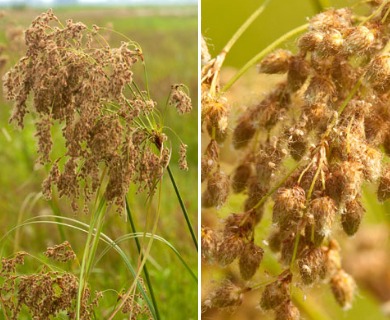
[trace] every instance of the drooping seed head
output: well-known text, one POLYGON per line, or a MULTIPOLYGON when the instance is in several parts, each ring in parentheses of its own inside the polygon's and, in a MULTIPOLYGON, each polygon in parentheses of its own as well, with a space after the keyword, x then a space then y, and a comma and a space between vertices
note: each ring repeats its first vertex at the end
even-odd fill
POLYGON ((243 289, 239 287, 230 281, 226 279, 220 286, 213 290, 210 294, 202 303, 204 308, 217 308, 236 307, 242 304, 243 289))
POLYGON ((275 199, 275 202, 273 210, 273 215, 272 219, 273 223, 277 223, 281 226, 287 225, 287 227, 290 223, 296 223, 302 216, 303 210, 305 206, 305 192, 300 186, 296 186, 292 188, 280 188, 277 192, 275 199))
POLYGON ((365 210, 361 203, 359 199, 356 199, 346 202, 344 211, 342 212, 341 219, 343 229, 347 235, 351 236, 355 234, 357 231, 360 225, 362 219, 365 212, 365 210))
POLYGON ((375 36, 374 32, 365 26, 358 26, 352 28, 347 32, 347 36, 345 42, 344 49, 347 54, 359 55, 365 52, 372 47, 375 41, 375 36))
POLYGON ((352 20, 352 15, 351 10, 344 8, 340 9, 331 9, 316 15, 309 21, 310 25, 309 30, 316 30, 327 31, 333 29, 342 30, 351 26, 352 20))
POLYGON ((286 278, 279 279, 267 285, 264 290, 262 294, 260 302, 260 306, 265 310, 275 309, 283 303, 289 300, 290 296, 289 287, 291 280, 291 274, 284 277, 286 278))
POLYGON ((381 93, 388 91, 390 87, 390 53, 385 53, 387 54, 382 54, 378 55, 372 59, 371 63, 367 66, 367 70, 365 76, 365 81, 370 85, 376 90, 381 93))
POLYGON ((299 309, 293 304, 291 300, 287 300, 289 301, 286 301, 281 305, 275 309, 275 319, 278 320, 297 320, 301 319, 299 309))
POLYGON ((309 85, 306 90, 304 94, 305 101, 310 105, 313 105, 321 103, 327 103, 332 100, 336 92, 336 87, 332 80, 328 77, 316 75, 311 80, 309 85))
POLYGON ((219 238, 216 232, 211 229, 207 227, 202 226, 201 231, 201 238, 202 258, 206 261, 213 261, 217 252, 218 246, 219 238))
POLYGON ((343 270, 339 270, 331 279, 330 283, 333 294, 336 300, 341 307, 345 310, 351 309, 355 292, 357 287, 355 282, 353 278, 343 270))
POLYGON ((281 49, 279 49, 271 53, 262 60, 258 67, 260 73, 275 74, 281 73, 282 74, 287 72, 289 68, 289 64, 291 60, 292 54, 290 51, 281 49))
POLYGON ((309 285, 316 281, 325 277, 326 273, 325 255, 321 248, 310 247, 312 248, 307 248, 303 250, 298 261, 298 266, 302 281, 305 285, 309 285))
POLYGON ((246 186, 247 188, 248 181, 252 173, 251 165, 248 163, 243 163, 235 169, 232 180, 232 188, 235 193, 239 193, 245 190, 246 186))
POLYGON ((387 165, 384 169, 380 178, 377 193, 378 200, 382 202, 385 201, 390 198, 390 165, 387 165))
POLYGON ((325 257, 326 269, 327 275, 331 277, 337 273, 341 268, 341 249, 338 243, 335 239, 331 239, 327 247, 322 247, 323 252, 324 250, 325 257))
POLYGON ((248 280, 252 278, 256 272, 263 258, 264 250, 260 247, 256 245, 252 242, 248 242, 244 247, 239 260, 239 267, 241 276, 244 280, 248 280))
POLYGON ((310 72, 310 68, 308 63, 304 58, 304 57, 299 56, 295 56, 293 57, 292 57, 289 65, 288 76, 287 74, 288 85, 287 83, 288 88, 294 92, 300 89, 306 80, 310 72))
POLYGON ((305 53, 306 52, 310 52, 316 50, 321 44, 324 41, 325 35, 323 32, 319 31, 310 31, 301 36, 298 43, 299 48, 305 53))
POLYGON ((216 254, 216 258, 219 264, 224 267, 230 264, 238 257, 239 257, 242 252, 244 246, 244 242, 242 238, 237 234, 230 234, 223 237, 218 245, 218 249, 216 254))
POLYGON ((320 245, 325 237, 328 237, 331 233, 332 226, 335 219, 336 213, 336 208, 334 200, 329 197, 325 196, 325 197, 316 198, 310 202, 310 206, 308 212, 312 215, 313 219, 313 226, 310 225, 309 231, 313 227, 313 233, 314 239, 311 239, 311 234, 306 235, 309 239, 314 240, 314 245, 320 245))
POLYGON ((233 141, 233 145, 235 149, 239 149, 245 147, 249 143, 256 132, 257 126, 258 126, 257 121, 257 110, 253 108, 253 112, 245 113, 243 115, 238 121, 238 123, 234 130, 232 139, 233 141))
POLYGON ((215 139, 211 139, 206 149, 202 158, 201 169, 201 180, 202 182, 208 177, 211 172, 217 165, 219 158, 219 149, 218 144, 215 139))
POLYGON ((229 178, 223 171, 219 170, 212 174, 209 178, 207 182, 207 188, 202 196, 202 206, 206 208, 214 206, 218 207, 222 205, 226 202, 228 196, 229 190, 229 178))
POLYGON ((297 128, 291 128, 289 131, 288 135, 289 135, 288 145, 290 152, 290 154, 294 160, 299 161, 301 160, 305 153, 308 145, 307 134, 304 130, 297 128))

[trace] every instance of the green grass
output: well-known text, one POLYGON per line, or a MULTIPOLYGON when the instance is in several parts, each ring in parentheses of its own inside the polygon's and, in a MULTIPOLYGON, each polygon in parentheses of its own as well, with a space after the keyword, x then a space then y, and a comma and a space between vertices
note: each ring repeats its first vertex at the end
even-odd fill
MULTIPOLYGON (((167 124, 188 146, 188 159, 190 171, 185 173, 177 169, 178 150, 174 147, 171 165, 191 219, 193 226, 197 228, 197 72, 197 26, 196 7, 183 8, 183 14, 171 14, 166 9, 150 8, 151 15, 137 16, 130 15, 130 9, 124 13, 122 9, 95 9, 79 11, 75 9, 59 9, 54 12, 62 19, 71 18, 75 21, 81 21, 90 26, 94 24, 102 26, 111 21, 114 29, 141 44, 146 60, 150 89, 153 99, 157 101, 159 106, 163 107, 172 84, 183 83, 189 87, 194 109, 192 113, 183 117, 178 117, 175 110, 168 110, 167 124)), ((45 214, 52 214, 52 209, 46 201, 39 199, 33 203, 32 199, 40 190, 40 186, 46 174, 44 168, 39 168, 34 165, 36 157, 36 142, 31 121, 27 118, 25 130, 20 131, 8 124, 11 107, 10 103, 2 101, 0 105, 0 164, 0 233, 4 233, 17 224, 18 219, 23 220, 45 214)), ((162 319, 197 319, 197 285, 174 253, 161 243, 154 241, 147 265, 162 319)), ((163 178, 160 219, 157 234, 175 246, 192 270, 197 270, 197 255, 189 233, 185 227, 185 221, 167 174, 163 178)), ((41 257, 47 246, 59 243, 63 240, 58 225, 36 224, 20 228, 19 241, 15 244, 15 231, 1 245, 3 256, 11 255, 15 248, 27 251, 34 255, 41 257)), ((128 288, 133 281, 128 272, 122 259, 114 250, 110 250, 92 271, 90 282, 93 290, 102 290, 111 288, 118 291, 128 288)), ((129 224, 124 217, 112 212, 104 220, 103 232, 113 240, 130 232, 129 224)), ((130 191, 130 203, 137 227, 138 232, 145 231, 145 224, 149 223, 145 209, 146 196, 139 194, 135 199, 133 186, 130 191)), ((5 27, 10 24, 26 26, 40 12, 33 10, 21 10, 10 13, 0 24, 5 27)), ((87 235, 66 227, 62 227, 65 237, 70 242, 81 261, 87 235)), ((62 215, 88 223, 90 217, 83 214, 73 215, 66 200, 61 198, 58 207, 62 215)), ((102 316, 107 316, 116 303, 117 296, 114 291, 108 291, 101 303, 102 316)), ((133 239, 122 243, 121 247, 135 266, 137 263, 137 250, 133 239)), ((27 261, 25 271, 35 272, 38 264, 27 261)), ((124 40, 114 34, 111 40, 114 45, 124 40)), ((5 39, 3 27, 0 31, 0 39, 5 39)), ((136 82, 143 82, 143 77, 136 77, 136 82)), ((17 57, 14 53, 10 59, 17 62, 17 57)), ((101 242, 97 254, 105 247, 101 242)), ((156 208, 155 202, 150 209, 152 213, 156 208)), ((140 70, 134 69, 135 74, 141 74, 140 70)), ((61 135, 58 131, 52 133, 56 136, 61 135)), ((73 266, 73 271, 77 270, 77 266, 73 266)))

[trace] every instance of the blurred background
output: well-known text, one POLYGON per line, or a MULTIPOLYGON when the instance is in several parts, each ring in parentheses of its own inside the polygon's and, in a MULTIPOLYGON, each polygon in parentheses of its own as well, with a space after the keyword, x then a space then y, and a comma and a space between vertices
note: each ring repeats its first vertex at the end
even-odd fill
MULTIPOLYGON (((198 23, 196 0, 182 0, 168 1, 162 0, 114 1, 68 0, 14 1, 0 0, 0 42, 1 46, 0 71, 1 76, 23 56, 25 51, 23 31, 36 16, 50 8, 54 8, 54 13, 63 23, 67 18, 82 22, 90 28, 94 24, 117 31, 140 44, 145 58, 151 95, 160 107, 164 107, 172 85, 182 83, 188 86, 194 109, 190 114, 178 117, 175 108, 169 108, 165 125, 171 128, 188 146, 187 156, 189 171, 185 172, 179 170, 177 166, 179 141, 174 133, 167 132, 175 143, 171 160, 171 166, 194 227, 197 231, 197 52, 198 23)), ((0 90, 0 236, 4 234, 17 224, 29 218, 45 214, 53 214, 53 209, 49 203, 40 198, 41 184, 46 175, 45 169, 35 165, 37 147, 31 117, 27 116, 24 130, 20 131, 8 123, 13 103, 4 100, 0 90)), ((174 253, 165 245, 154 241, 148 266, 152 284, 157 295, 157 302, 163 319, 197 319, 197 285, 174 253)), ((1 257, 7 257, 22 249, 42 259, 46 246, 62 243, 64 237, 69 241, 81 260, 86 236, 65 228, 62 235, 56 227, 37 223, 12 232, 0 242, 1 257)), ((163 193, 170 195, 161 198, 161 212, 157 234, 172 244, 195 273, 197 269, 197 254, 188 231, 179 205, 167 175, 163 182, 163 193)), ((91 278, 92 290, 102 290, 110 288, 117 290, 128 287, 131 283, 122 260, 116 253, 111 251, 99 263, 91 278)), ((107 217, 103 232, 113 239, 130 232, 129 222, 114 212, 107 217)), ((130 199, 132 209, 138 231, 144 231, 147 218, 145 211, 146 196, 142 195, 130 199)), ((91 217, 81 213, 75 216, 71 211, 66 199, 60 199, 58 206, 61 214, 87 223, 91 217)), ((108 292, 102 303, 102 310, 109 311, 117 302, 116 292, 108 292)), ((135 245, 132 240, 124 243, 123 247, 135 263, 137 258, 135 245)), ((112 47, 117 47, 124 39, 118 34, 105 32, 112 47)), ((138 85, 144 89, 144 76, 141 66, 135 66, 134 75, 138 85)), ((35 272, 40 264, 32 263, 26 272, 35 272)), ((55 139, 60 139, 60 132, 53 132, 55 139)), ((134 187, 131 194, 135 193, 134 187)))
MULTIPOLYGON (((338 319, 349 320, 390 319, 390 201, 381 204, 377 201, 375 186, 366 184, 363 199, 366 212, 361 228, 353 238, 346 237, 340 230, 336 230, 337 238, 341 242, 344 268, 358 281, 359 289, 351 310, 343 311, 337 304, 327 285, 316 285, 310 288, 296 289, 300 294, 300 302, 314 307, 318 312, 311 315, 303 314, 303 319, 338 319)), ((368 14, 366 1, 348 0, 271 0, 264 11, 239 39, 227 55, 221 75, 221 86, 231 79, 239 68, 267 46, 284 34, 294 28, 307 23, 308 19, 320 11, 321 6, 339 8, 347 6, 360 14, 368 14)), ((233 1, 229 0, 203 0, 201 10, 202 21, 201 31, 207 43, 212 58, 219 54, 230 38, 243 23, 264 1, 254 0, 233 1)), ((225 93, 232 111, 228 129, 233 130, 237 119, 244 109, 258 103, 283 77, 276 75, 259 75, 254 65, 225 93)), ((274 319, 272 313, 261 311, 259 304, 261 291, 246 294, 243 305, 236 310, 217 311, 212 309, 203 314, 204 319, 274 319)), ((214 284, 227 277, 234 281, 238 272, 238 264, 234 263, 225 269, 212 265, 202 265, 202 297, 213 289, 214 284)), ((222 219, 234 212, 241 212, 244 196, 232 195, 226 205, 219 210, 202 209, 202 224, 209 226, 218 226, 222 219)), ((222 167, 228 174, 232 173, 242 155, 232 149, 231 141, 227 140, 221 148, 222 167)), ((249 285, 258 284, 269 277, 269 270, 276 270, 276 258, 265 258, 273 254, 265 249, 265 256, 257 276, 249 285)), ((256 230, 257 243, 261 243, 267 236, 271 226, 272 204, 269 203, 262 221, 256 230)), ((296 39, 290 39, 281 46, 294 52, 296 47, 296 39)), ((208 141, 205 134, 202 138, 202 147, 206 148, 208 141)), ((390 162, 387 156, 385 161, 390 162)))

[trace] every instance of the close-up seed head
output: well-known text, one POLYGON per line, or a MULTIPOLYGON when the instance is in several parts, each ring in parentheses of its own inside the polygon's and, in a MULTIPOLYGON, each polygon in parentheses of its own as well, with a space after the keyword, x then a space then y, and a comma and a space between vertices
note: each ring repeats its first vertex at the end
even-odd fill
POLYGON ((288 275, 285 277, 277 280, 267 285, 264 290, 262 294, 260 302, 260 306, 265 310, 275 309, 290 299, 289 285, 292 277, 288 275))
POLYGON ((347 310, 351 308, 356 289, 356 284, 352 277, 343 270, 339 270, 331 279, 330 283, 333 294, 336 300, 341 307, 345 310, 347 310))
POLYGON ((242 279, 247 280, 251 279, 255 274, 261 263, 264 254, 264 250, 260 247, 254 244, 253 242, 248 242, 244 247, 239 259, 239 266, 240 272, 242 279))
MULTIPOLYGON (((225 270, 225 275, 254 283, 237 316, 231 319, 256 318, 248 309, 256 290, 264 287, 260 303, 261 309, 274 311, 275 319, 298 319, 310 316, 312 303, 294 303, 300 300, 293 287, 298 287, 309 300, 311 295, 322 304, 322 300, 311 287, 316 288, 328 282, 337 301, 343 309, 351 308, 357 283, 343 268, 355 276, 350 267, 354 261, 349 255, 349 241, 353 242, 364 229, 375 207, 375 217, 379 220, 377 212, 386 210, 386 203, 374 205, 373 188, 377 188, 376 196, 381 203, 390 199, 390 171, 387 163, 390 152, 390 114, 389 107, 390 71, 389 37, 390 7, 388 1, 378 1, 355 5, 360 8, 355 12, 355 7, 328 9, 309 19, 307 24, 292 30, 268 45, 235 74, 220 65, 214 98, 227 97, 231 107, 228 126, 234 124, 230 140, 228 130, 218 158, 219 165, 231 176, 232 194, 227 195, 228 212, 245 209, 244 213, 230 215, 226 218, 217 220, 215 214, 224 216, 225 210, 213 213, 208 209, 204 213, 217 230, 221 230, 225 238, 219 245, 224 267, 238 258, 238 270, 235 263, 225 270), (256 65, 260 74, 254 75, 248 73, 241 79, 248 67, 256 65), (289 276, 270 280, 278 271, 289 276), (263 241, 264 252, 260 251, 255 244, 263 241), (292 34, 296 40, 294 49, 289 39, 292 34), (248 97, 248 92, 256 92, 257 96, 248 97), (267 264, 268 258, 279 265, 267 264), (362 16, 360 10, 370 10, 362 16), (219 80, 226 86, 219 87, 219 80)), ((247 27, 245 22, 217 57, 216 61, 229 55, 230 47, 247 27)), ((383 299, 371 285, 368 290, 375 295, 379 304, 383 299)), ((220 276, 221 270, 207 269, 205 273, 220 276)), ((209 139, 215 139, 216 131, 208 129, 209 139)), ((216 168, 208 169, 204 163, 209 179, 216 168)), ((209 202, 209 196, 205 192, 204 200, 209 202)), ((206 314, 214 319, 214 313, 206 314)), ((377 284, 386 292, 385 286, 377 284)), ((335 317, 329 310, 329 317, 335 317)))
POLYGON ((289 69, 289 65, 291 60, 292 54, 292 53, 286 50, 279 49, 270 54, 265 58, 263 59, 261 63, 258 67, 259 72, 262 73, 272 74, 283 73, 281 74, 286 73, 289 69))

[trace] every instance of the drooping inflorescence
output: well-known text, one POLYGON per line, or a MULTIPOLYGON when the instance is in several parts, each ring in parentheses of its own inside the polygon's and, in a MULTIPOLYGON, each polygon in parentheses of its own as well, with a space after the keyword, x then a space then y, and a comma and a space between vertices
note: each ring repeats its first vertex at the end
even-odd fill
MULTIPOLYGON (((80 199, 85 198, 86 202, 96 194, 102 182, 106 184, 105 199, 110 203, 116 204, 120 211, 124 206, 124 198, 129 189, 130 182, 137 184, 139 192, 145 190, 151 195, 169 162, 171 150, 163 143, 168 139, 163 132, 163 126, 155 120, 156 102, 151 99, 149 92, 140 90, 133 79, 133 65, 145 61, 141 48, 134 42, 122 42, 119 48, 111 48, 99 31, 99 27, 95 26, 91 29, 82 23, 68 20, 64 27, 50 9, 36 18, 25 32, 26 54, 4 77, 4 86, 6 99, 16 101, 10 121, 23 128, 25 116, 29 113, 33 114, 38 142, 39 164, 50 164, 51 169, 47 178, 43 183, 43 192, 47 199, 51 197, 52 187, 56 186, 60 196, 66 196, 72 200, 73 209, 77 211, 80 199), (65 141, 66 154, 55 160, 52 155, 52 127, 60 123, 65 141)), ((191 111, 191 100, 182 85, 174 85, 169 101, 182 114, 191 111)), ((184 143, 182 145, 180 154, 181 168, 186 169, 184 143)))
MULTIPOLYGON (((276 319, 300 319, 299 310, 293 305, 290 287, 295 283, 304 287, 327 281, 339 305, 346 309, 351 308, 356 287, 354 279, 342 269, 340 247, 335 238, 335 229, 343 229, 348 236, 353 236, 358 231, 365 212, 362 202, 362 187, 365 182, 376 184, 378 200, 385 201, 390 198, 389 166, 384 164, 385 155, 389 156, 390 126, 389 91, 390 83, 389 4, 372 2, 373 14, 367 19, 357 19, 349 9, 330 9, 310 19, 307 32, 299 38, 297 54, 279 49, 265 57, 258 66, 259 73, 281 74, 279 83, 259 102, 241 113, 233 130, 232 143, 236 156, 241 159, 230 176, 230 187, 225 186, 226 174, 221 169, 219 154, 220 142, 217 138, 218 127, 222 116, 217 105, 213 110, 208 98, 204 100, 203 118, 210 138, 202 159, 202 179, 205 183, 202 204, 205 209, 211 206, 220 207, 229 199, 229 192, 245 195, 241 214, 232 214, 224 220, 220 231, 206 225, 204 262, 219 263, 224 267, 240 255, 239 268, 242 280, 249 280, 255 275, 259 265, 253 270, 253 260, 260 253, 243 249, 247 242, 254 245, 255 234, 264 212, 264 202, 273 195, 272 228, 265 242, 277 256, 283 272, 276 281, 265 286, 260 302, 262 309, 275 311, 276 319), (286 174, 285 163, 295 163, 295 169, 286 174), (225 235, 227 228, 234 231, 234 237, 225 235), (248 254, 244 267, 242 262, 244 254, 248 254), (219 121, 212 120, 215 114, 219 114, 219 121), (225 257, 222 264, 218 258, 225 257), (211 188, 210 184, 219 188, 211 188)), ((203 86, 205 98, 210 95, 207 81, 203 86)), ((213 101, 221 99, 217 93, 213 101)), ((203 69, 206 76, 209 69, 203 69)))

